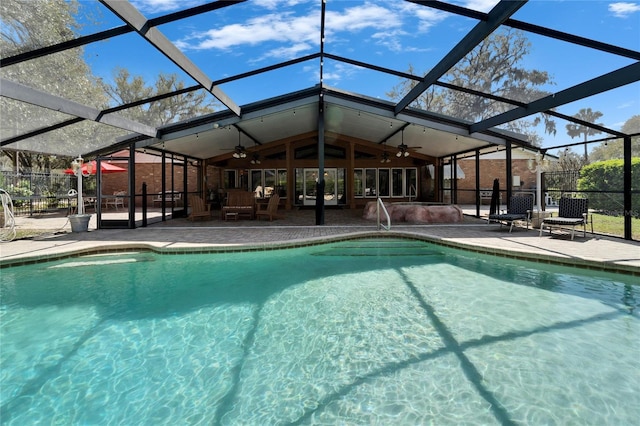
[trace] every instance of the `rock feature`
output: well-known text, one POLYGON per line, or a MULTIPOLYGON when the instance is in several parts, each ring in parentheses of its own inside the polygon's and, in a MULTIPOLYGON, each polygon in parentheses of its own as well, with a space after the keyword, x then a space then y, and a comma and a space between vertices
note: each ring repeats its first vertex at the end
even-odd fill
MULTIPOLYGON (((392 222, 429 223, 455 223, 463 221, 463 214, 461 209, 455 205, 428 205, 395 203, 384 203, 392 222)), ((363 218, 369 220, 377 220, 376 207, 376 201, 371 201, 366 204, 363 214, 363 218)))

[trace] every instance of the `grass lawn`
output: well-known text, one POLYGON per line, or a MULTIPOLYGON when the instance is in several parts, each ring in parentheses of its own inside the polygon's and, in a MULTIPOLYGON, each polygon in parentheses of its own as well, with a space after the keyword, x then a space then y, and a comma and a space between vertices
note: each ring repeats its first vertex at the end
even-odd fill
MULTIPOLYGON (((621 216, 618 217, 600 214, 592 214, 594 232, 599 233, 613 235, 623 237, 624 235, 624 218, 621 216)), ((635 240, 640 240, 640 219, 632 218, 632 238, 635 240)))

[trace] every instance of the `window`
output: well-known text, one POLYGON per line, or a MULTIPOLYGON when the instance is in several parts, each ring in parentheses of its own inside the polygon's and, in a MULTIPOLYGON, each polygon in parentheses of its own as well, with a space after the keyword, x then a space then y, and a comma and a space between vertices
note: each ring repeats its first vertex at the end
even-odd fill
POLYGON ((391 174, 392 181, 391 186, 392 184, 392 188, 391 197, 402 197, 404 194, 404 169, 398 168, 393 168, 391 174))
POLYGON ((264 186, 262 176, 262 170, 250 170, 251 182, 251 189, 255 194, 257 198, 264 198, 264 186))
POLYGON ((268 169, 264 171, 264 197, 270 197, 275 189, 276 183, 276 169, 268 169))
POLYGON ((304 200, 304 170, 301 168, 295 168, 295 195, 294 204, 302 204, 304 200))
POLYGON ((405 196, 415 198, 417 197, 418 180, 417 173, 417 168, 410 168, 405 170, 406 179, 405 180, 406 189, 405 190, 405 196))
POLYGON ((337 171, 337 190, 338 204, 346 204, 346 181, 345 177, 346 171, 344 168, 338 168, 337 171))
POLYGON ((282 169, 278 169, 277 172, 276 186, 276 190, 278 194, 282 199, 286 198, 287 194, 287 171, 282 169))
POLYGON ((378 169, 378 193, 380 197, 389 197, 390 183, 390 169, 378 169))
POLYGON ((227 189, 233 189, 237 187, 237 171, 235 170, 225 170, 224 175, 224 187, 227 189))
POLYGON ((363 197, 364 195, 363 169, 354 169, 354 196, 357 197, 363 197))
POLYGON ((377 193, 377 181, 376 177, 377 173, 377 169, 365 169, 365 197, 376 197, 377 193))

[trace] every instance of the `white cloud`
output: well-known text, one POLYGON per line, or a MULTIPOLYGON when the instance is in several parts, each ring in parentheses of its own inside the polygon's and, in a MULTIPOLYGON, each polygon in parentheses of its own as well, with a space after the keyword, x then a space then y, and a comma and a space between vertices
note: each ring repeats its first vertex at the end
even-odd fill
POLYGON ((283 59, 281 58, 290 59, 295 58, 300 56, 300 54, 308 51, 313 47, 307 43, 297 43, 292 45, 275 48, 265 52, 259 57, 251 60, 252 63, 261 61, 267 58, 275 57, 276 58, 283 59))
POLYGON ((331 63, 331 65, 327 65, 323 71, 323 79, 326 84, 333 86, 337 86, 342 80, 351 78, 359 73, 363 68, 356 66, 348 64, 340 63, 331 63))
POLYGON ((398 27, 402 25, 402 21, 399 16, 389 9, 378 5, 365 3, 365 5, 347 8, 341 12, 327 11, 326 16, 326 32, 330 33, 343 31, 356 32, 366 29, 386 29, 398 27))
POLYGON ((253 0, 252 4, 256 6, 265 8, 271 10, 278 10, 278 8, 287 7, 292 7, 302 3, 309 2, 306 0, 253 0))
POLYGON ((619 109, 624 109, 633 107, 636 103, 635 101, 628 101, 617 105, 618 110, 619 109))
POLYGON ((188 8, 205 3, 205 0, 132 0, 130 3, 142 13, 156 13, 169 12, 188 8))
POLYGON ((484 12, 489 12, 498 2, 498 0, 470 0, 465 3, 464 7, 474 10, 484 12))
MULTIPOLYGON (((254 62, 269 57, 291 58, 317 48, 319 44, 320 22, 320 9, 315 1, 311 2, 304 0, 255 0, 252 5, 271 10, 266 14, 258 13, 245 21, 213 28, 185 36, 174 43, 182 50, 201 50, 216 49, 226 51, 247 46, 262 46, 265 50, 254 62), (299 7, 294 12, 291 5, 306 4, 313 5, 305 12, 300 12, 303 8, 299 7)), ((400 52, 424 50, 405 46, 407 39, 427 31, 432 26, 446 18, 447 14, 420 5, 405 3, 389 8, 387 1, 370 0, 362 3, 338 2, 333 5, 348 5, 342 9, 331 9, 332 3, 328 4, 326 13, 325 42, 338 49, 343 40, 342 33, 362 33, 366 38, 390 51, 400 52)), ((148 2, 155 1, 168 3, 175 0, 135 0, 148 2)))
POLYGON ((297 44, 303 42, 314 44, 319 44, 319 19, 309 16, 290 19, 287 14, 268 14, 251 19, 245 23, 239 24, 232 24, 193 35, 178 41, 176 45, 182 49, 192 49, 196 50, 207 49, 219 49, 224 50, 243 45, 255 45, 267 42, 285 42, 297 44))
POLYGON ((609 3, 609 11, 613 13, 617 17, 625 18, 634 13, 640 12, 640 4, 628 2, 618 2, 614 3, 609 3))

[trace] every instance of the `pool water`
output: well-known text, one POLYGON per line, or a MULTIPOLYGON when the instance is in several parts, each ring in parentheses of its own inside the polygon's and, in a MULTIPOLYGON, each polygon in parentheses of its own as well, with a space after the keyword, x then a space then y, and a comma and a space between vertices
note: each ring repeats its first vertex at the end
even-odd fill
POLYGON ((118 425, 197 424, 207 425, 338 424, 636 424, 640 414, 640 290, 632 277, 535 264, 465 252, 420 241, 385 239, 363 239, 285 250, 221 254, 159 255, 145 252, 83 257, 2 270, 0 291, 0 423, 9 425, 44 424, 118 425))

